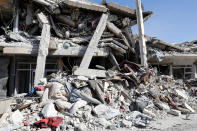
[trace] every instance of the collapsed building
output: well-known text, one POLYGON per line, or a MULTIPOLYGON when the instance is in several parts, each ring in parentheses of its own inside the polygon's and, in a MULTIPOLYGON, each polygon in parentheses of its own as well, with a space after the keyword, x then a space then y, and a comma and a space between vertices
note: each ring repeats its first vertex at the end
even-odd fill
POLYGON ((197 74, 196 69, 196 60, 197 62, 196 55, 196 51, 195 53, 196 47, 196 41, 180 43, 181 44, 170 44, 168 43, 153 37, 148 37, 147 35, 147 44, 149 52, 149 63, 153 66, 155 66, 159 68, 161 72, 162 72, 167 75, 173 76, 176 79, 182 79, 186 80, 190 79, 194 79, 197 77, 196 74, 197 74))
MULTIPOLYGON (((8 95, 11 96, 14 94, 15 88, 19 94, 20 93, 28 92, 33 87, 37 62, 37 56, 40 52, 41 44, 39 48, 42 37, 41 34, 43 27, 43 21, 50 25, 51 30, 43 33, 49 33, 46 39, 50 39, 49 46, 43 47, 46 52, 49 50, 45 65, 46 65, 44 76, 48 75, 54 72, 57 72, 63 59, 64 64, 68 70, 72 70, 73 66, 79 66, 81 60, 85 53, 89 43, 98 42, 99 46, 94 53, 95 58, 93 62, 99 65, 106 66, 104 61, 107 61, 111 48, 114 55, 116 55, 125 58, 127 54, 135 54, 135 44, 132 37, 132 33, 130 27, 137 24, 136 14, 135 10, 113 3, 106 3, 106 5, 100 5, 86 1, 77 1, 73 0, 69 1, 63 1, 58 3, 52 0, 51 1, 37 0, 30 1, 26 0, 13 3, 14 1, 4 0, 0 2, 1 8, 1 40, 0 44, 1 50, 1 58, 2 74, 2 78, 7 80, 8 95), (100 20, 100 27, 96 27, 100 20), (106 16, 101 17, 102 13, 106 16), (107 22, 107 28, 104 27, 107 22), (102 31, 99 29, 103 26, 102 31), (93 39, 93 36, 98 38, 93 39), (94 33, 95 30, 99 32, 94 33)), ((153 13, 148 11, 143 13, 145 21, 146 20, 151 17, 153 13)), ((95 64, 91 64, 89 68, 95 68, 95 64)), ((6 84, 5 82, 3 87, 4 89, 6 84)))
MULTIPOLYGON (((132 33, 131 27, 139 23, 138 9, 135 10, 115 3, 109 3, 104 0, 100 5, 86 0, 19 0, 1 0, 0 5, 1 12, 0 21, 0 97, 13 96, 9 99, 4 99, 0 101, 4 108, 0 108, 0 115, 2 114, 0 121, 0 129, 5 130, 33 130, 50 127, 53 130, 98 130, 122 128, 131 129, 135 127, 145 128, 149 124, 151 120, 157 120, 169 114, 177 116, 185 114, 188 119, 188 114, 193 114, 197 111, 196 96, 196 92, 189 83, 182 81, 196 77, 195 41, 181 44, 170 44, 153 37, 145 36, 146 44, 147 58, 149 67, 143 66, 142 62, 146 59, 142 58, 146 53, 142 54, 140 35, 143 35, 143 31, 138 36, 132 33), (175 80, 180 78, 184 80, 175 80)), ((147 20, 153 15, 153 11, 146 11, 142 10, 142 23, 147 20)), ((192 81, 195 87, 195 80, 192 81)))
MULTIPOLYGON (((51 34, 49 46, 49 54, 46 60, 46 66, 44 76, 48 75, 54 72, 57 72, 62 59, 68 70, 72 69, 73 65, 79 66, 81 60, 93 35, 93 32, 96 28, 96 26, 102 13, 110 12, 108 19, 107 27, 104 31, 99 42, 100 43, 99 47, 93 55, 99 59, 92 59, 95 61, 106 60, 110 53, 111 48, 117 57, 121 56, 135 62, 139 63, 139 50, 138 37, 133 34, 130 27, 137 24, 136 12, 132 9, 113 3, 106 3, 106 6, 99 5, 85 1, 75 1, 61 2, 58 4, 53 1, 42 2, 42 0, 26 1, 17 5, 13 3, 15 1, 3 0, 1 3, 1 40, 0 44, 1 48, 2 84, 1 88, 6 89, 1 94, 12 96, 16 88, 18 93, 28 92, 33 87, 37 60, 37 56, 39 48, 39 42, 41 38, 42 25, 41 24, 41 16, 45 14, 48 18, 48 21, 51 25, 51 34), (15 33, 15 28, 17 28, 17 34, 15 33), (121 32, 121 34, 116 34, 121 32)), ((148 61, 150 65, 158 67, 164 74, 173 76, 177 79, 189 79, 197 77, 196 72, 195 42, 185 43, 178 45, 169 44, 156 38, 147 36, 146 39, 148 54, 148 61)), ((149 11, 143 12, 145 22, 153 15, 153 12, 149 11)), ((95 68, 94 65, 90 68, 95 68)), ((98 65, 103 63, 101 61, 98 65)))

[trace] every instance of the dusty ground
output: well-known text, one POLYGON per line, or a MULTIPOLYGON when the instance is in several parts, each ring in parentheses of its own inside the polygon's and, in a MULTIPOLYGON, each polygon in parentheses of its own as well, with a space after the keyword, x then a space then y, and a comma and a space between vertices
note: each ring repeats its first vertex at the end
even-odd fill
POLYGON ((169 115, 169 116, 163 119, 152 122, 149 127, 153 129, 150 130, 154 130, 171 131, 196 131, 197 129, 197 114, 194 114, 190 115, 188 119, 186 119, 186 115, 182 115, 178 117, 173 116, 169 115))
POLYGON ((186 115, 182 115, 177 117, 177 116, 168 115, 166 118, 157 120, 156 121, 152 121, 149 126, 145 129, 142 129, 134 127, 130 130, 126 129, 122 129, 122 128, 117 129, 117 131, 121 130, 122 131, 197 131, 197 114, 193 114, 191 115, 190 115, 188 119, 186 119, 186 115))

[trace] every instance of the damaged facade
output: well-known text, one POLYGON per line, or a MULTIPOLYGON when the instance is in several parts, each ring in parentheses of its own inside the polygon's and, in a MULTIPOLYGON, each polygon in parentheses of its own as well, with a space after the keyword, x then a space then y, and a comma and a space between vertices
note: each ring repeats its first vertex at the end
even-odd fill
MULTIPOLYGON (((79 66, 80 62, 86 51, 88 44, 92 44, 94 46, 95 50, 90 49, 95 57, 100 57, 93 59, 97 65, 107 66, 101 61, 107 61, 111 59, 110 56, 114 57, 114 55, 123 58, 136 59, 134 55, 136 54, 135 49, 135 44, 130 27, 137 24, 136 11, 127 7, 119 5, 115 3, 105 3, 104 5, 100 5, 86 1, 77 1, 73 0, 56 2, 56 1, 33 0, 33 1, 24 0, 23 2, 5 0, 0 3, 2 9, 1 12, 1 35, 0 46, 2 59, 7 59, 8 63, 4 65, 8 72, 6 78, 9 78, 7 83, 8 93, 9 97, 13 95, 15 90, 19 93, 28 92, 33 87, 37 62, 40 63, 37 58, 37 54, 41 53, 44 49, 47 57, 46 62, 46 67, 44 75, 45 76, 62 69, 57 68, 63 68, 68 70, 72 70, 73 66, 79 66), (48 47, 44 47, 41 49, 41 44, 42 38, 45 43, 49 39, 48 47), (44 23, 50 26, 49 32, 44 31, 44 23), (42 33, 49 33, 49 35, 43 38, 42 33), (61 63, 67 67, 62 67, 61 63), (10 15, 6 14, 8 11, 10 15), (25 76, 27 77, 20 77, 25 76)), ((144 21, 153 15, 152 11, 143 12, 144 21)), ((95 68, 95 65, 91 64, 89 68, 95 68)), ((86 60, 83 62, 90 65, 90 61, 88 64, 86 60)), ((6 83, 4 83, 3 88, 5 88, 6 83)), ((45 61, 44 58, 40 61, 45 61)), ((110 69, 110 66, 106 67, 110 69)))
POLYGON ((154 66, 158 67, 161 72, 167 75, 171 75, 172 76, 176 79, 182 79, 186 80, 191 79, 195 79, 197 76, 196 67, 197 69, 196 62, 197 61, 196 54, 196 41, 180 43, 181 44, 170 44, 156 38, 147 36, 146 38, 147 42, 149 58, 149 63, 153 66, 154 66))

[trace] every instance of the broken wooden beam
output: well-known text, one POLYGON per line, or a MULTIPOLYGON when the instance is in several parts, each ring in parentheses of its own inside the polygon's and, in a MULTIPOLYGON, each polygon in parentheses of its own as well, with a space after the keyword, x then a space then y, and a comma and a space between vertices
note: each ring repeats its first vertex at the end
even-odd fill
POLYGON ((37 62, 35 74, 34 85, 37 85, 38 84, 40 79, 44 77, 45 68, 46 58, 47 54, 48 56, 48 48, 50 40, 50 25, 46 24, 44 24, 43 27, 41 37, 40 43, 38 56, 37 58, 37 62))
POLYGON ((108 14, 102 14, 102 16, 99 22, 99 24, 98 24, 93 36, 89 44, 85 54, 80 65, 80 68, 83 68, 88 69, 89 66, 94 53, 97 48, 97 46, 102 34, 106 27, 108 16, 108 14))

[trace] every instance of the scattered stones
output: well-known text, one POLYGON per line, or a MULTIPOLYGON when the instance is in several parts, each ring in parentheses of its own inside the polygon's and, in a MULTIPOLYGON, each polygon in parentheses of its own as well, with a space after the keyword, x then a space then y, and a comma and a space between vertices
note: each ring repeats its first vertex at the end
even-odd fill
POLYGON ((129 128, 132 127, 132 122, 131 121, 123 120, 122 123, 123 127, 129 128))

